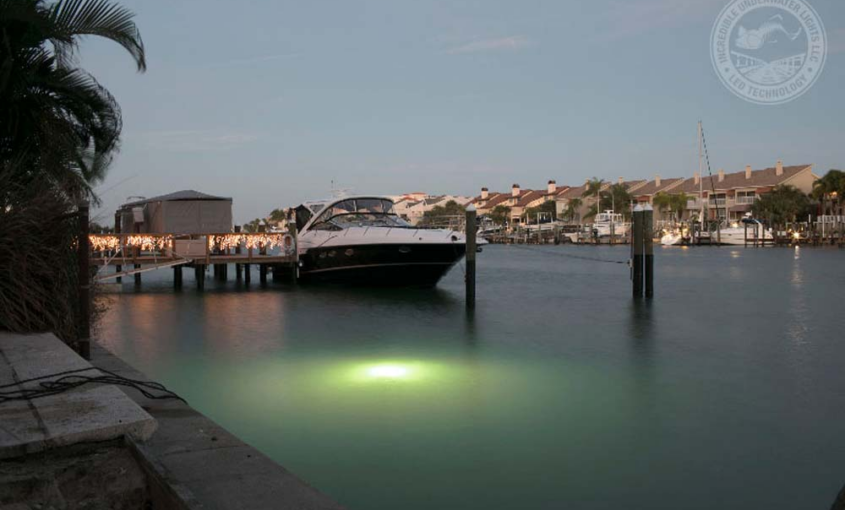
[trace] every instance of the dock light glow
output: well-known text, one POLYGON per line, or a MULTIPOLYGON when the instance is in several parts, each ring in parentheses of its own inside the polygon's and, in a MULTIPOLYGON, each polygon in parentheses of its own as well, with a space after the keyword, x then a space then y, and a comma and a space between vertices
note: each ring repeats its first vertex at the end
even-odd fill
POLYGON ((374 378, 397 379, 407 378, 411 370, 406 366, 394 364, 382 364, 380 365, 372 366, 367 371, 367 376, 374 378))

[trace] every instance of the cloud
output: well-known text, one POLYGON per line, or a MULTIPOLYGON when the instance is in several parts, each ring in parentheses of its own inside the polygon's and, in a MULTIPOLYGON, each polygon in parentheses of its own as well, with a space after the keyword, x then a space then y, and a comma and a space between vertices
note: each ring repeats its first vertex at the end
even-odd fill
POLYGON ((171 152, 199 152, 232 150, 240 148, 258 139, 257 135, 237 132, 224 132, 212 130, 175 130, 171 131, 155 131, 142 133, 138 136, 143 140, 143 144, 150 149, 171 152))
POLYGON ((698 0, 690 2, 681 2, 677 0, 627 0, 613 2, 606 11, 606 20, 603 28, 596 33, 595 42, 610 42, 640 35, 656 29, 676 28, 712 14, 714 23, 721 8, 726 4, 728 0, 698 0))
POLYGON ((474 40, 452 48, 447 50, 447 54, 456 54, 497 51, 518 50, 531 46, 533 43, 524 36, 518 35, 499 38, 481 39, 474 40))

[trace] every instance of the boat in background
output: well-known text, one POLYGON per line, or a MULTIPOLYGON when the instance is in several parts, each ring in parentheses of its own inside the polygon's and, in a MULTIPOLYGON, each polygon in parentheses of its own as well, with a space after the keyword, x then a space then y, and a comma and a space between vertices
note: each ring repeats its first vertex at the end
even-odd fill
POLYGON ((666 246, 673 246, 680 245, 684 244, 685 240, 684 236, 680 230, 672 230, 670 231, 665 231, 660 240, 661 245, 666 246))
MULTIPOLYGON (((466 237, 460 232, 444 229, 424 229, 413 227, 395 213, 393 199, 377 196, 352 196, 304 203, 295 209, 298 251, 300 262, 300 279, 304 282, 315 281, 377 286, 433 286, 466 254, 466 237)), ((478 245, 487 243, 479 238, 478 245)))
POLYGON ((607 210, 603 212, 596 214, 593 227, 598 237, 609 237, 612 235, 616 237, 622 237, 626 236, 630 228, 630 224, 625 222, 622 214, 615 213, 611 210, 607 210))
POLYGON ((748 213, 737 223, 733 223, 728 227, 720 230, 718 234, 720 243, 724 245, 744 245, 762 241, 765 243, 772 243, 774 239, 772 230, 768 228, 759 220, 752 218, 750 213, 748 213))

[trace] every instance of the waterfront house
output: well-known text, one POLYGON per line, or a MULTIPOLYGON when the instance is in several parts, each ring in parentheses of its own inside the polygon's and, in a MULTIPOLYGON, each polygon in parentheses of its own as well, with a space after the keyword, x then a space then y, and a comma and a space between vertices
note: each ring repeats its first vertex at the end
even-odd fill
MULTIPOLYGON (((646 204, 654 205, 653 200, 658 193, 672 193, 674 189, 683 184, 684 178, 662 178, 656 174, 654 179, 648 181, 631 192, 635 202, 641 205, 646 204)), ((669 220, 672 213, 669 211, 663 211, 654 206, 654 221, 669 220)))
POLYGON ((697 172, 693 176, 667 191, 671 193, 684 193, 691 197, 688 203, 685 219, 701 210, 701 203, 698 198, 701 189, 709 219, 718 219, 739 220, 747 213, 751 211, 751 206, 756 199, 780 185, 790 185, 809 195, 813 188, 813 183, 820 178, 812 172, 813 165, 784 166, 779 159, 776 166, 754 171, 749 164, 744 171, 727 173, 720 169, 716 175, 701 178, 697 172))
MULTIPOLYGON (((581 205, 578 207, 575 218, 568 220, 572 223, 581 223, 584 218, 595 204, 597 199, 595 196, 584 197, 584 194, 588 188, 590 180, 588 178, 583 185, 575 187, 568 187, 561 193, 555 195, 557 218, 563 218, 571 200, 576 199, 581 200, 581 205)), ((616 183, 625 185, 626 189, 633 194, 634 191, 646 184, 645 180, 626 181, 621 176, 616 183)), ((600 192, 608 191, 614 183, 607 181, 601 185, 600 192)), ((630 206, 626 204, 616 204, 616 212, 619 212, 630 206)))
POLYGON ((452 200, 463 207, 473 200, 469 197, 452 195, 445 195, 433 196, 423 195, 421 199, 418 193, 405 195, 394 202, 394 210, 396 214, 405 219, 412 225, 417 225, 426 213, 438 206, 443 206, 452 200))

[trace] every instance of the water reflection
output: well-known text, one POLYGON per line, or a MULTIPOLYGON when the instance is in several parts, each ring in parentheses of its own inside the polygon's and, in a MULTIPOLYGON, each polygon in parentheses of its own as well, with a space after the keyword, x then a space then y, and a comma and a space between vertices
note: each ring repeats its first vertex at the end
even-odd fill
MULTIPOLYGON (((843 287, 840 252, 804 249, 797 260, 791 250, 742 250, 738 259, 727 249, 658 250, 657 296, 653 301, 633 300, 624 266, 546 255, 540 252, 586 254, 587 247, 544 247, 529 251, 491 246, 479 261, 479 298, 475 312, 467 314, 460 271, 451 274, 433 291, 257 285, 255 274, 249 291, 208 279, 205 293, 187 292, 173 294, 166 282, 159 293, 144 279, 146 293, 119 295, 107 313, 104 336, 120 355, 188 398, 190 403, 350 508, 450 508, 457 505, 470 510, 493 508, 724 508, 739 500, 754 508, 789 509, 829 505, 827 492, 842 482, 835 468, 845 452, 839 425, 845 421, 841 343, 843 287), (790 492, 767 491, 772 479, 790 479, 790 492), (724 477, 725 458, 742 477, 724 477), (702 497, 702 482, 710 488, 702 497)), ((627 248, 601 248, 603 259, 625 258, 627 248)))

